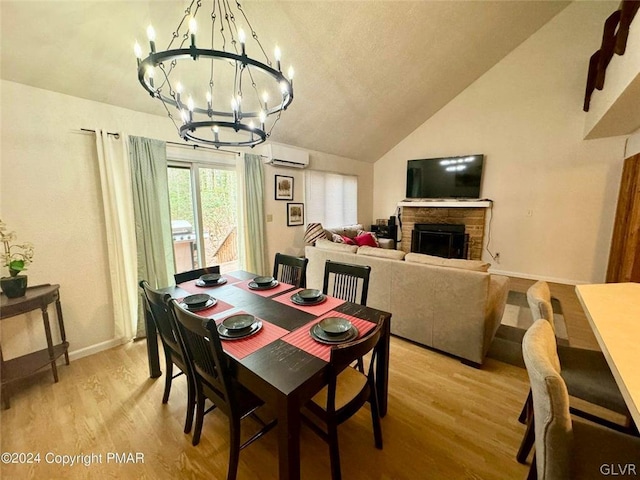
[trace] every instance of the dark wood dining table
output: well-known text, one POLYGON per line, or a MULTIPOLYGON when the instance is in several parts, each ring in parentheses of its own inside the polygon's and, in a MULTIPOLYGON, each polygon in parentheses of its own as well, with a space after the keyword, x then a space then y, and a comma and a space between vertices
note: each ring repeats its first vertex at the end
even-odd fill
MULTIPOLYGON (((231 356, 233 369, 238 381, 268 403, 274 406, 278 422, 279 479, 288 480, 300 478, 300 408, 327 384, 328 362, 280 338, 241 358, 231 356)), ((237 286, 257 276, 247 271, 235 271, 224 275, 228 280, 225 285, 198 289, 240 310, 255 316, 289 332, 296 330, 315 320, 318 316, 273 299, 280 295, 290 295, 294 288, 289 289, 289 294, 281 291, 272 297, 264 296, 237 286)), ((387 413, 389 350, 391 313, 382 311, 345 301, 331 311, 382 324, 382 336, 378 347, 377 386, 381 417, 387 413)), ((147 340, 150 376, 154 378, 161 376, 157 342, 147 340)), ((164 290, 175 298, 181 298, 194 292, 183 289, 178 285, 164 290)), ((156 330, 151 318, 146 318, 147 339, 156 338, 156 330)))

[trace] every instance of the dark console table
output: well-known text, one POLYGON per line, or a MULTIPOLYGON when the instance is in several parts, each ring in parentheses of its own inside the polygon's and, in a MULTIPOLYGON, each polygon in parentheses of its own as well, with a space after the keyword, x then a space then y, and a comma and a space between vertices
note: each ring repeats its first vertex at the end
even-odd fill
POLYGON ((378 238, 391 239, 393 240, 393 248, 396 249, 397 235, 397 225, 372 225, 370 231, 375 234, 378 238))
POLYGON ((39 309, 41 310, 47 344, 47 348, 5 361, 2 355, 2 350, 0 345, 0 374, 2 391, 1 395, 4 408, 9 408, 9 395, 6 387, 12 382, 36 373, 44 367, 50 365, 53 375, 54 381, 58 383, 58 375, 56 362, 59 357, 64 355, 66 364, 69 365, 68 344, 64 327, 59 291, 59 285, 46 284, 27 288, 25 296, 14 298, 8 298, 2 293, 0 300, 0 319, 5 319, 30 312, 39 309), (48 307, 51 303, 55 304, 61 339, 61 343, 53 344, 48 312, 48 307))

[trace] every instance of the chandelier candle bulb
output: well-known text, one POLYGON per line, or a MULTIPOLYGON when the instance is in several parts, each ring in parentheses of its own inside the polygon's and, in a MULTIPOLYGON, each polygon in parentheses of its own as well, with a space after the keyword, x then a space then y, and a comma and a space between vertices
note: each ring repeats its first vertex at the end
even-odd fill
POLYGON ((156 37, 155 31, 151 24, 147 28, 147 36, 150 43, 150 49, 151 53, 155 53, 156 51, 155 41, 156 37))
POLYGON ((278 72, 279 71, 281 71, 281 51, 279 47, 277 46, 276 46, 274 51, 274 55, 276 62, 278 72))
POLYGON ((213 127, 214 136, 214 140, 215 142, 219 142, 219 128, 217 125, 213 127))
POLYGON ((189 21, 189 29, 191 36, 191 46, 195 48, 195 37, 197 30, 197 23, 194 17, 192 17, 189 21))
POLYGON ((208 115, 211 116, 212 102, 212 97, 210 92, 208 92, 206 93, 206 97, 207 105, 208 115))
POLYGON ((241 46, 241 51, 243 56, 246 55, 245 45, 246 39, 246 35, 243 29, 241 27, 238 31, 238 38, 240 42, 241 46))
POLYGON ((146 71, 149 81, 149 85, 153 88, 155 88, 154 83, 154 71, 153 67, 149 66, 146 71))
POLYGON ((180 108, 181 102, 181 95, 183 88, 181 83, 179 81, 176 85, 176 100, 179 108, 180 108))
POLYGON ((139 67, 142 59, 142 50, 140 44, 136 41, 135 45, 134 46, 134 53, 137 59, 137 63, 139 67))

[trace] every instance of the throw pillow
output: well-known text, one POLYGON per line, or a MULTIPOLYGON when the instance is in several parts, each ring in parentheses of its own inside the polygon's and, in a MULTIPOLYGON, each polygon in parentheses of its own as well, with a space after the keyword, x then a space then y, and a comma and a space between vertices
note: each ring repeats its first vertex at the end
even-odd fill
POLYGON ((316 241, 322 238, 326 238, 325 231, 321 223, 309 223, 305 232, 304 238, 305 244, 315 245, 316 241))
POLYGON ((347 236, 341 236, 343 240, 342 244, 343 243, 344 243, 348 245, 356 245, 356 244, 353 239, 352 239, 347 236))
POLYGON ((359 246, 379 247, 377 240, 373 234, 369 232, 364 232, 353 238, 355 243, 359 246))

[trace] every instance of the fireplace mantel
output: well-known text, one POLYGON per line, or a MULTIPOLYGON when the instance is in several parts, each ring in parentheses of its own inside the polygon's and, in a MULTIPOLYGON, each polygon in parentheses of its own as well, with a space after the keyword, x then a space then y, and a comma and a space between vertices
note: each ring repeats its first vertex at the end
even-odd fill
POLYGON ((435 200, 433 201, 402 201, 397 204, 398 207, 435 208, 489 208, 492 202, 489 200, 474 200, 470 201, 462 200, 435 200))

